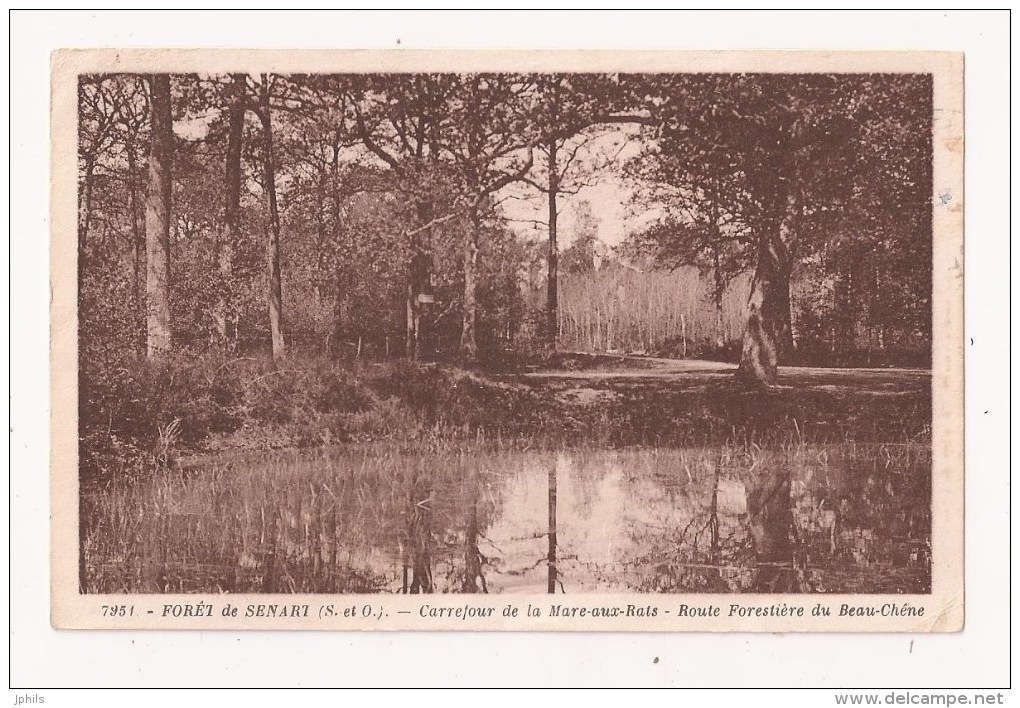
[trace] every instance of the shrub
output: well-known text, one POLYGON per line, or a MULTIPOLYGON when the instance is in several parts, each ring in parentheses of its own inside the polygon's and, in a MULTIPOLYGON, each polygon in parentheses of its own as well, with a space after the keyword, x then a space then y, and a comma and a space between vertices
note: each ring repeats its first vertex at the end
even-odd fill
POLYGON ((350 377, 350 373, 332 370, 317 380, 317 390, 314 396, 315 409, 320 412, 327 413, 353 413, 364 412, 373 406, 374 399, 370 392, 358 381, 350 377))
POLYGON ((389 367, 386 373, 373 379, 371 386, 376 392, 385 397, 394 397, 404 401, 413 408, 430 414, 434 412, 436 404, 444 389, 451 383, 438 366, 417 364, 412 362, 400 361, 389 367))

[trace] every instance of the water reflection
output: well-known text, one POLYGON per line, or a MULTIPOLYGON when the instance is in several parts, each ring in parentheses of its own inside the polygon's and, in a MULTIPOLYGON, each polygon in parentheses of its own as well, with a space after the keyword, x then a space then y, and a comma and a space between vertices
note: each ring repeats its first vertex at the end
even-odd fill
POLYGON ((374 521, 367 526, 352 519, 336 540, 348 570, 379 579, 373 590, 413 593, 446 592, 585 592, 613 590, 655 592, 926 592, 930 590, 930 452, 921 446, 891 454, 883 447, 856 446, 850 450, 820 447, 794 452, 756 451, 738 454, 708 450, 521 453, 409 459, 402 509, 391 504, 384 484, 361 490, 345 513, 374 521))
POLYGON ((432 561, 433 532, 431 522, 433 498, 432 480, 415 475, 409 487, 407 514, 408 520, 407 529, 402 544, 405 550, 402 554, 403 562, 403 593, 430 593, 434 591, 432 561), (408 555, 410 556, 411 572, 410 587, 407 583, 408 565, 408 555))
MULTIPOLYGON (((277 457, 180 481, 168 491, 161 516, 130 516, 131 523, 151 523, 132 532, 145 546, 94 560, 94 591, 367 593, 513 593, 654 592, 658 593, 929 592, 931 583, 931 448, 922 445, 844 444, 827 446, 802 445, 783 450, 751 448, 527 452, 465 450, 459 453, 397 454, 386 448, 362 448, 277 457)), ((129 523, 111 504, 111 523, 129 523)))
POLYGON ((549 464, 548 481, 548 552, 547 561, 548 571, 547 592, 551 594, 555 593, 557 580, 557 470, 557 463, 549 464))

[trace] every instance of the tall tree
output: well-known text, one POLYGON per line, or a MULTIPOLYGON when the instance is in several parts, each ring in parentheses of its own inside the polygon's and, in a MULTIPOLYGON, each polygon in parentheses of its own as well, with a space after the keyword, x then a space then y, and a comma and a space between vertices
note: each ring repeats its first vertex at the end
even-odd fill
POLYGON ((268 213, 267 238, 267 296, 272 344, 273 357, 279 359, 285 355, 285 344, 283 331, 284 321, 280 251, 281 230, 276 183, 276 172, 271 102, 271 76, 262 73, 259 87, 257 113, 262 125, 263 149, 263 171, 268 213))
MULTIPOLYGON (((353 147, 361 144, 360 138, 350 129, 352 97, 351 85, 358 82, 349 77, 333 75, 294 75, 278 78, 274 84, 274 101, 279 111, 284 113, 287 123, 276 145, 288 178, 290 209, 296 209, 314 232, 307 255, 312 256, 311 269, 304 274, 311 280, 313 306, 317 319, 328 314, 328 323, 324 329, 327 348, 331 348, 330 342, 339 342, 359 325, 360 318, 349 311, 351 299, 353 234, 342 219, 345 201, 366 189, 363 171, 356 169, 365 156, 353 147)), ((300 257, 295 250, 302 246, 296 242, 288 252, 300 257)), ((292 240, 301 241, 300 227, 292 240)))
POLYGON ((742 150, 741 164, 758 210, 752 229, 757 253, 738 377, 757 386, 774 384, 779 360, 793 352, 791 277, 796 266, 828 250, 835 233, 850 233, 851 254, 865 244, 876 223, 905 224, 907 233, 930 234, 924 223, 928 210, 925 148, 930 132, 930 112, 924 109, 926 86, 920 77, 893 75, 869 77, 845 75, 765 75, 744 78, 734 86, 745 126, 730 135, 729 144, 742 150), (907 194, 913 210, 898 200, 907 194))
MULTIPOLYGON (((145 310, 142 275, 143 269, 142 261, 145 248, 145 235, 141 217, 139 213, 141 200, 139 180, 139 151, 144 147, 139 145, 139 137, 145 124, 148 120, 148 101, 136 100, 126 102, 121 112, 121 126, 124 136, 124 147, 128 172, 127 176, 128 192, 129 237, 131 244, 132 280, 132 291, 139 324, 137 331, 139 335, 136 339, 140 352, 144 347, 144 337, 140 336, 144 331, 142 316, 145 310)), ((146 93, 142 89, 137 92, 140 97, 146 93)))
POLYGON ((593 183, 589 180, 614 159, 617 146, 593 148, 593 144, 605 136, 605 130, 599 127, 581 129, 575 134, 568 135, 563 132, 573 130, 570 126, 564 127, 554 119, 546 129, 552 132, 539 146, 539 152, 544 154, 544 173, 525 180, 529 184, 545 196, 547 240, 546 247, 546 295, 542 336, 545 349, 555 352, 559 328, 559 296, 558 291, 560 263, 559 231, 560 197, 576 195, 585 187, 593 183), (587 160, 581 160, 580 155, 587 155, 587 160))
POLYGON ((793 266, 788 247, 778 230, 783 223, 790 189, 788 149, 790 114, 783 110, 782 81, 774 85, 767 76, 725 75, 686 75, 652 79, 647 91, 653 110, 661 119, 661 136, 645 150, 638 173, 646 180, 651 200, 660 200, 662 219, 646 236, 658 244, 660 256, 678 265, 703 263, 706 256, 722 265, 724 252, 730 254, 729 262, 737 268, 749 265, 756 270, 748 300, 739 378, 757 385, 768 385, 775 381, 779 357, 792 348, 789 281, 793 266), (722 231, 718 212, 725 214, 731 226, 722 231))
POLYGON ((218 260, 220 275, 220 291, 214 314, 220 347, 232 348, 236 339, 236 316, 230 301, 232 284, 234 280, 233 265, 235 248, 240 238, 240 205, 242 174, 241 159, 243 147, 244 124, 247 105, 246 77, 242 74, 231 74, 228 92, 227 121, 227 142, 224 173, 224 215, 223 226, 219 236, 218 260))
POLYGON ((153 74, 149 79, 151 95, 151 137, 148 186, 146 198, 146 241, 147 355, 150 360, 160 360, 171 351, 171 332, 169 291, 170 247, 170 219, 172 184, 171 164, 173 157, 173 124, 171 106, 171 80, 168 74, 153 74))
POLYGON ((122 116, 123 100, 116 81, 110 81, 104 77, 86 75, 79 78, 78 95, 78 109, 79 119, 78 142, 79 175, 78 238, 79 248, 83 253, 88 244, 93 215, 96 171, 102 159, 113 152, 117 126, 122 116))
POLYGON ((596 269, 596 258, 598 249, 601 242, 599 238, 599 222, 593 210, 591 202, 587 200, 580 200, 576 205, 574 211, 575 215, 574 234, 573 242, 563 255, 562 264, 564 271, 578 273, 587 273, 596 269))
MULTIPOLYGON (((661 122, 660 135, 648 158, 659 163, 662 172, 679 190, 712 191, 724 214, 738 226, 726 232, 732 239, 746 242, 754 274, 748 300, 738 378, 756 387, 775 384, 780 360, 792 355, 794 347, 791 282, 795 266, 825 243, 832 231, 815 227, 834 213, 844 213, 859 158, 861 141, 854 132, 873 121, 873 113, 890 114, 890 95, 903 88, 895 85, 903 80, 891 77, 867 81, 847 75, 712 74, 643 78, 633 80, 661 122)), ((870 192, 884 187, 856 184, 870 192)))
POLYGON ((452 212, 441 214, 449 197, 448 177, 439 158, 438 138, 448 126, 447 102, 452 76, 415 74, 411 75, 376 75, 363 78, 352 86, 357 132, 365 148, 388 168, 393 176, 396 188, 408 203, 411 223, 402 234, 409 254, 407 266, 405 355, 415 360, 421 356, 423 343, 423 306, 431 297, 432 263, 432 239, 435 228, 458 215, 452 212))
MULTIPOLYGON (((761 218, 756 224, 756 264, 747 303, 747 323, 744 331, 738 377, 742 381, 757 386, 770 386, 776 381, 780 356, 793 352, 792 310, 790 284, 794 263, 791 247, 797 228, 796 220, 802 205, 801 178, 797 150, 803 128, 792 97, 778 95, 774 109, 764 113, 779 113, 777 121, 775 115, 767 115, 766 119, 774 120, 775 137, 763 150, 765 157, 756 167, 766 166, 771 174, 771 199, 763 188, 760 193, 761 218)), ((784 93, 783 88, 772 86, 773 90, 784 93)))
MULTIPOLYGON (((545 341, 547 349, 551 352, 555 351, 558 335, 558 280, 559 276, 558 261, 558 206, 557 202, 560 189, 560 175, 558 171, 558 140, 554 137, 549 139, 546 147, 547 151, 548 179, 546 192, 548 217, 547 270, 547 284, 545 318, 545 341)), ((550 580, 550 592, 554 592, 554 582, 550 580)))
POLYGON ((497 193, 512 183, 523 179, 533 165, 533 151, 537 133, 532 115, 537 97, 534 83, 516 75, 496 74, 473 74, 457 76, 450 101, 451 126, 441 137, 443 147, 453 158, 452 172, 458 177, 458 202, 467 213, 468 225, 463 244, 464 286, 462 304, 461 358, 468 363, 474 362, 478 354, 478 283, 480 238, 483 230, 483 215, 494 210, 497 193))
POLYGON ((520 108, 529 98, 530 85, 519 76, 489 75, 418 74, 375 77, 360 88, 356 108, 358 132, 368 150, 388 166, 396 178, 397 188, 413 206, 412 225, 404 231, 409 247, 406 352, 413 359, 422 355, 423 304, 432 301, 433 242, 443 224, 466 217, 469 225, 463 246, 464 290, 461 350, 464 360, 473 361, 477 354, 477 280, 479 241, 483 214, 491 205, 490 197, 511 182, 522 178, 533 162, 532 141, 526 130, 527 113, 520 108))
POLYGON ((604 140, 613 125, 647 122, 649 116, 613 112, 615 108, 626 107, 619 97, 614 78, 603 75, 552 75, 536 77, 541 103, 536 120, 543 136, 537 147, 540 155, 545 157, 544 166, 539 167, 535 176, 524 181, 545 195, 546 226, 547 230, 545 316, 541 334, 547 351, 555 351, 559 327, 559 301, 558 286, 560 261, 558 240, 559 228, 559 201, 561 197, 578 194, 584 187, 591 186, 595 176, 615 162, 623 142, 616 140, 610 144, 604 140))
POLYGON ((715 310, 715 342, 717 349, 726 345, 723 299, 733 279, 753 266, 752 239, 746 223, 742 222, 738 203, 740 186, 718 174, 704 174, 700 160, 668 165, 640 154, 628 163, 627 169, 639 186, 634 200, 641 209, 657 212, 659 216, 647 227, 630 235, 624 245, 624 251, 637 258, 651 257, 655 265, 672 271, 687 265, 696 267, 713 282, 709 295, 715 310))

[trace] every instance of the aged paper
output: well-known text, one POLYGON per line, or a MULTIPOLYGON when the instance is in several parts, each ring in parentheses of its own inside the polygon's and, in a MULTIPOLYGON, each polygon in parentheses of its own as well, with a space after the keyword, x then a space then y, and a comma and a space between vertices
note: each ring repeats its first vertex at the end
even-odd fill
POLYGON ((52 77, 52 622, 61 628, 605 631, 959 631, 963 625, 963 57, 936 53, 243 51, 112 49, 56 52, 52 77))

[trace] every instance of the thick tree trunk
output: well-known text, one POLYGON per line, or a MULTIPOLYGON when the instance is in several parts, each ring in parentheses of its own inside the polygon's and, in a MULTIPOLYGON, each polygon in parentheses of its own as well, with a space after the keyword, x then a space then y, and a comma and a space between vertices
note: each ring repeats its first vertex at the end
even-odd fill
POLYGON ((773 182, 772 205, 758 235, 757 264, 748 301, 747 322, 744 333, 741 359, 737 377, 746 383, 766 388, 776 383, 779 360, 790 356, 794 349, 790 284, 793 261, 789 248, 800 227, 803 200, 799 198, 799 171, 794 146, 798 140, 800 127, 794 119, 782 125, 777 147, 777 179, 773 182))
POLYGON ((792 355, 794 346, 793 339, 790 285, 793 264, 788 245, 797 226, 797 213, 798 205, 794 186, 796 171, 792 161, 783 171, 792 178, 777 180, 775 199, 771 219, 764 223, 758 234, 757 261, 747 308, 747 322, 744 333, 740 364, 737 374, 738 379, 750 385, 767 388, 775 384, 780 360, 792 355))
POLYGON ((741 358, 737 376, 739 380, 755 386, 768 387, 776 382, 780 357, 788 354, 792 349, 792 336, 790 298, 790 259, 778 228, 773 228, 763 234, 760 239, 757 262, 747 306, 747 322, 744 333, 741 358))
POLYGON ((476 293, 477 289, 476 281, 479 233, 481 226, 479 215, 476 210, 471 212, 469 229, 465 237, 463 258, 464 278, 463 309, 463 320, 461 342, 461 355, 464 363, 471 364, 476 363, 478 351, 476 337, 477 315, 476 293))
POLYGON ((548 170, 549 174, 548 187, 548 240, 547 263, 548 267, 547 280, 546 319, 546 345, 549 351, 555 351, 558 337, 558 263, 557 220, 558 216, 557 199, 559 187, 559 177, 557 171, 557 140, 551 139, 548 145, 548 170))
POLYGON ((233 321, 231 290, 233 282, 233 260, 235 248, 240 239, 241 158, 242 154, 244 120, 246 111, 245 100, 245 76, 234 73, 231 77, 230 102, 228 110, 228 138, 225 163, 225 203, 224 222, 218 245, 218 262, 220 274, 220 291, 214 313, 219 344, 223 349, 232 349, 236 337, 236 325, 233 321))
POLYGON ((173 149, 170 79, 165 73, 150 76, 151 96, 151 139, 148 185, 146 201, 146 349, 148 359, 158 361, 165 357, 171 350, 171 323, 169 297, 169 256, 171 189, 171 168, 173 149))
POLYGON ((264 167, 265 186, 268 202, 269 220, 267 254, 268 270, 268 301, 273 353, 274 360, 285 356, 285 343, 283 333, 283 314, 280 246, 281 230, 275 180, 275 160, 268 81, 268 76, 262 75, 260 91, 260 110, 265 144, 264 167))

